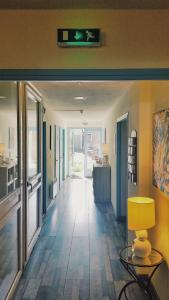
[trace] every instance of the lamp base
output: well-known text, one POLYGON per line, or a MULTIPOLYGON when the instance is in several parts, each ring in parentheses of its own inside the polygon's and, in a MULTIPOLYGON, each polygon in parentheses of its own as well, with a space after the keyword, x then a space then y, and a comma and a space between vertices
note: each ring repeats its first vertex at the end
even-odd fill
POLYGON ((149 256, 151 252, 151 245, 148 239, 147 240, 148 235, 146 230, 141 230, 143 231, 137 231, 136 234, 137 237, 134 239, 132 247, 133 254, 137 257, 141 258, 145 258, 149 256))

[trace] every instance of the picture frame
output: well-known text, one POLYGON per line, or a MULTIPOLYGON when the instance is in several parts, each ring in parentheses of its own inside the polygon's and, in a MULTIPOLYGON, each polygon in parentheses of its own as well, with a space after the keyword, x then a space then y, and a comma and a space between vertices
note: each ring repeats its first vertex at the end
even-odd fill
POLYGON ((169 109, 165 109, 160 111, 153 114, 153 185, 161 191, 168 195, 169 195, 169 109))

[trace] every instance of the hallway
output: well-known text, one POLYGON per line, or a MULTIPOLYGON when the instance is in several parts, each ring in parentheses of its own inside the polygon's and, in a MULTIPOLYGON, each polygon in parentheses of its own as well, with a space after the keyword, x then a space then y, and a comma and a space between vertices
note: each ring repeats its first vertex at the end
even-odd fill
MULTIPOLYGON (((40 300, 73 299, 71 300, 81 299, 85 300, 92 299, 116 300, 123 285, 125 280, 129 279, 128 275, 121 265, 118 259, 118 253, 120 249, 124 244, 124 229, 115 221, 113 211, 111 206, 107 207, 98 205, 96 206, 93 200, 92 180, 71 179, 67 179, 56 200, 50 208, 41 231, 40 237, 34 249, 30 259, 21 279, 16 293, 12 300, 31 300, 36 299, 40 300)), ((132 289, 132 297, 130 294, 130 299, 147 299, 146 297, 136 293, 132 289)))

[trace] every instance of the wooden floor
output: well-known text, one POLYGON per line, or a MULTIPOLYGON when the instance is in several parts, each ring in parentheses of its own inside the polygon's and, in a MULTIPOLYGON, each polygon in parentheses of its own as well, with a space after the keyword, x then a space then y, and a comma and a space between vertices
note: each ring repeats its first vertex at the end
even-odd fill
MULTIPOLYGON (((21 279, 15 295, 12 299, 17 300, 23 299, 28 300, 32 299, 45 300, 69 299, 76 300, 86 300, 90 299, 107 300, 111 299, 116 300, 122 287, 130 277, 121 265, 118 256, 119 250, 124 246, 125 234, 124 228, 115 221, 112 206, 96 205, 93 200, 92 181, 79 179, 67 179, 54 204, 50 209, 47 216, 38 241, 35 247, 21 279)), ((148 299, 141 292, 136 285, 128 291, 129 299, 137 300, 148 299)))

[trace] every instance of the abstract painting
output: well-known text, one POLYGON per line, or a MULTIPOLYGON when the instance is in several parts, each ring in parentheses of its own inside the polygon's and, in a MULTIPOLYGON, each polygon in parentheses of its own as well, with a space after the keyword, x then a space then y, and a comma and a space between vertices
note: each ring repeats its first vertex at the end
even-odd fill
POLYGON ((169 109, 167 109, 154 114, 153 125, 153 184, 157 187, 163 192, 169 195, 169 109))

